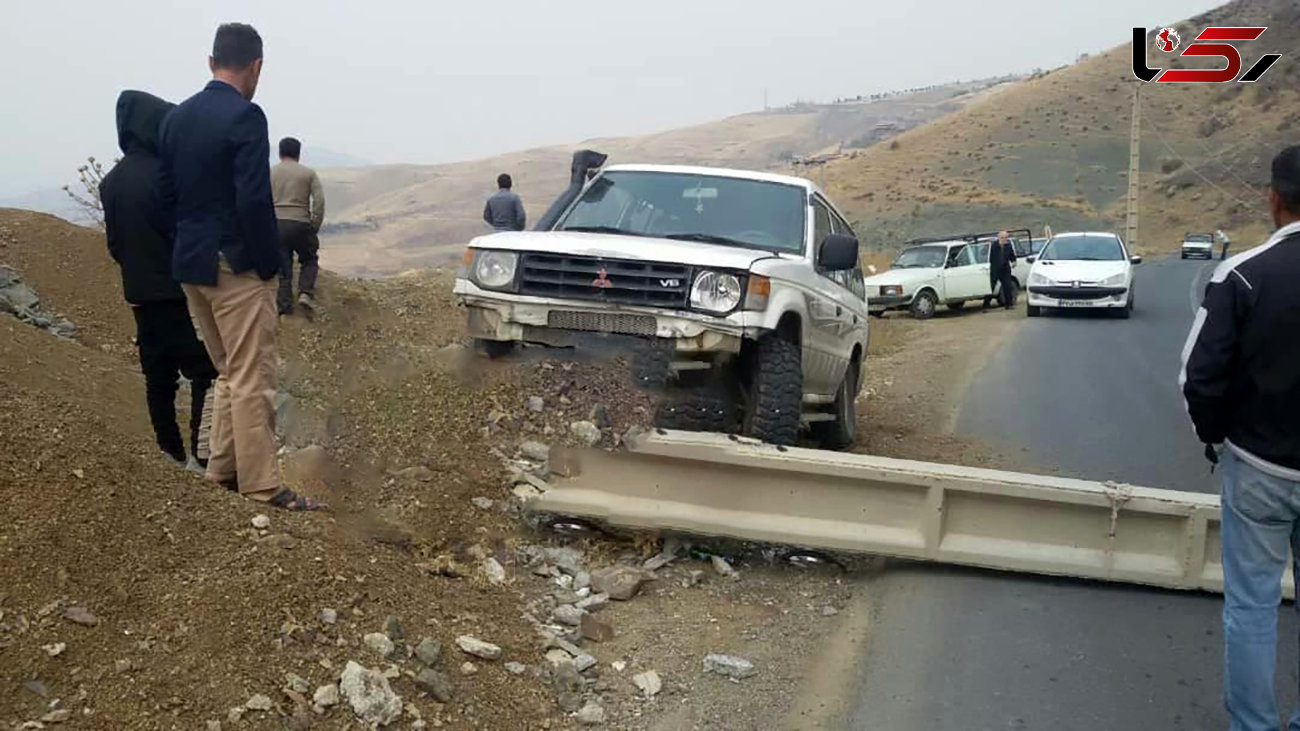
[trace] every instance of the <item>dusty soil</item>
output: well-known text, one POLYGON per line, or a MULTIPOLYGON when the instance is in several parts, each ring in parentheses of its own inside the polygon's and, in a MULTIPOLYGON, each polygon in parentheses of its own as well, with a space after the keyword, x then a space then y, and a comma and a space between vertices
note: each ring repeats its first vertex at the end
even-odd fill
MULTIPOLYGON (((577 720, 560 708, 541 639, 527 615, 559 587, 528 563, 536 546, 573 545, 589 570, 616 562, 637 563, 658 550, 656 536, 577 540, 534 531, 521 520, 506 479, 519 442, 573 443, 569 425, 603 404, 612 419, 604 444, 652 413, 652 400, 629 385, 620 362, 529 353, 505 363, 473 359, 462 345, 461 317, 448 294, 449 272, 423 272, 376 282, 324 277, 319 316, 281 321, 281 427, 290 482, 334 507, 332 514, 272 514, 266 532, 249 525, 257 506, 166 465, 153 447, 131 340, 133 327, 99 234, 40 215, 0 211, 0 262, 17 268, 51 306, 80 326, 77 342, 57 339, 8 317, 0 318, 0 483, 0 649, 0 726, 18 726, 64 708, 72 712, 69 728, 191 729, 219 720, 225 728, 356 728, 355 718, 343 707, 316 716, 285 691, 286 673, 298 673, 314 688, 333 681, 349 659, 380 670, 391 665, 366 648, 361 638, 398 617, 410 645, 427 635, 443 643, 442 666, 455 690, 452 702, 440 704, 414 687, 412 661, 397 662, 392 687, 409 706, 396 727, 411 728, 417 713, 429 727, 507 729, 576 727, 577 720), (476 661, 477 673, 463 676, 454 638, 467 633, 503 647, 501 661, 476 661), (275 701, 270 712, 249 711, 235 724, 227 713, 260 692, 275 701), (479 567, 487 555, 504 565, 507 581, 493 586, 479 567), (99 623, 85 627, 62 616, 72 606, 91 611, 99 623), (309 444, 323 449, 324 465, 306 463, 309 444), (325 608, 338 611, 337 625, 319 619, 325 608), (505 661, 527 665, 523 676, 509 673, 505 661), (530 396, 544 400, 540 413, 526 406, 530 396), (480 496, 494 501, 486 510, 470 502, 480 496)), ((600 611, 618 632, 614 640, 582 646, 600 661, 582 698, 603 705, 608 727, 654 729, 807 726, 819 700, 838 692, 825 667, 841 633, 853 633, 873 569, 806 571, 757 553, 728 553, 741 573, 739 581, 717 576, 698 550, 661 570, 636 599, 600 611), (746 657, 760 672, 738 683, 701 672, 702 657, 712 651, 746 657), (661 674, 664 690, 644 699, 630 678, 648 669, 661 674)), ((863 450, 891 456, 999 465, 1003 458, 946 434, 963 385, 998 339, 1015 325, 1014 315, 972 312, 922 323, 893 317, 877 324, 862 408, 863 450)))

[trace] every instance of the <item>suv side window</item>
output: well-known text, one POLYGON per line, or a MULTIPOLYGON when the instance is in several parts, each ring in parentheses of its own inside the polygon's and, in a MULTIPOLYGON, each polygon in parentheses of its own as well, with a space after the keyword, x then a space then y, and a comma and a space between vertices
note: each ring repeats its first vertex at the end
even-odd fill
MULTIPOLYGON (((861 300, 866 300, 866 291, 863 273, 860 262, 854 269, 827 273, 829 278, 861 300)), ((813 199, 818 211, 826 210, 829 220, 829 233, 842 234, 857 237, 847 222, 825 203, 818 199, 813 199)), ((820 244, 823 235, 815 241, 820 244)), ((814 225, 818 225, 817 218, 814 225)))
POLYGON ((813 211, 814 230, 812 243, 815 256, 818 252, 821 244, 826 237, 832 232, 831 227, 831 216, 828 208, 823 202, 814 197, 812 201, 813 211))

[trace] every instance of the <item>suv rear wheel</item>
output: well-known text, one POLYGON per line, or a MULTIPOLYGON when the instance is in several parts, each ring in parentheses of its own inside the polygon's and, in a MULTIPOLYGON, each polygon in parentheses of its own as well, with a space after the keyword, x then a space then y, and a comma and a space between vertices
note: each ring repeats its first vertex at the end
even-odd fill
POLYGON ((858 392, 859 364, 854 360, 849 365, 836 396, 833 407, 836 420, 829 422, 815 422, 811 425, 812 434, 824 449, 841 450, 852 446, 856 438, 856 399, 858 392))
POLYGON ((743 431, 747 435, 772 444, 791 445, 796 442, 800 430, 803 384, 800 349, 798 345, 778 335, 769 335, 756 342, 750 367, 748 395, 743 431))

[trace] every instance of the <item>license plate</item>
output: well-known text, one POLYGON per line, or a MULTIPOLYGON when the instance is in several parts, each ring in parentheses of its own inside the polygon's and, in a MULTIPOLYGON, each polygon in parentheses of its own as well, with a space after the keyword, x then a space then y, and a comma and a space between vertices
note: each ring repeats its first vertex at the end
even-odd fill
POLYGON ((1092 307, 1094 303, 1089 300, 1060 300, 1060 306, 1064 308, 1081 307, 1092 307))

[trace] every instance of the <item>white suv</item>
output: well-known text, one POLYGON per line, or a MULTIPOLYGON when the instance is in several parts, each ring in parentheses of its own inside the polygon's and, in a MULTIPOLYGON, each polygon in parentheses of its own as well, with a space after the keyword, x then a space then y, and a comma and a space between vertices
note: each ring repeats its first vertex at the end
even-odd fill
POLYGON ((848 224, 813 183, 804 179, 757 172, 677 166, 618 165, 592 175, 605 156, 582 152, 575 156, 572 184, 532 231, 491 234, 472 240, 453 290, 467 310, 469 332, 490 355, 501 355, 520 342, 567 346, 582 332, 631 336, 639 380, 672 389, 657 415, 660 426, 710 431, 736 431, 773 443, 792 444, 805 426, 825 447, 844 448, 854 441, 857 397, 868 342, 867 303, 856 238, 848 224))

